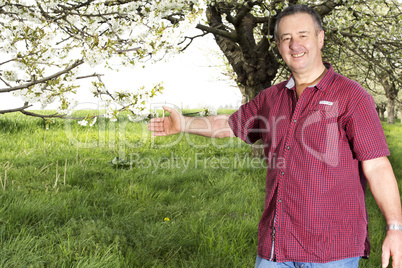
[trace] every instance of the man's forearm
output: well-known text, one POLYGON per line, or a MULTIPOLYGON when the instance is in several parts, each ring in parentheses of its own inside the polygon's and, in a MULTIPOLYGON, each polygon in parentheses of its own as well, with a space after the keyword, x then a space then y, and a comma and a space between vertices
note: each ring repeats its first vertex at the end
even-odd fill
POLYGON ((362 164, 364 173, 369 183, 371 191, 374 197, 388 224, 402 224, 402 216, 401 203, 399 191, 397 182, 394 175, 391 165, 389 161, 386 157, 381 157, 381 158, 365 161, 362 164))
POLYGON ((216 116, 202 117, 184 117, 184 123, 182 127, 183 132, 214 138, 234 137, 235 136, 228 123, 229 115, 214 115, 216 116))
MULTIPOLYGON (((363 171, 369 183, 371 191, 388 224, 398 226, 402 225, 402 211, 399 191, 397 182, 390 163, 387 157, 379 158, 362 162, 363 171)), ((398 230, 388 230, 382 246, 382 254, 381 256, 383 268, 387 267, 392 256, 392 268, 402 268, 402 231, 398 230)))
POLYGON ((171 114, 167 117, 157 118, 152 118, 148 124, 148 130, 153 132, 153 136, 162 136, 173 135, 178 133, 183 132, 214 138, 234 137, 235 136, 228 123, 229 115, 219 115, 207 117, 185 117, 176 110, 175 109, 164 106, 163 109, 171 114))

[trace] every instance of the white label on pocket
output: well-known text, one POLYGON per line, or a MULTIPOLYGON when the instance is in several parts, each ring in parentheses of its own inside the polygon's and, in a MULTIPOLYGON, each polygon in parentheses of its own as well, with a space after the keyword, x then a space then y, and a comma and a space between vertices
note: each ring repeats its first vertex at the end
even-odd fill
POLYGON ((319 102, 319 104, 322 104, 332 106, 333 104, 333 102, 327 101, 322 100, 322 101, 319 102))

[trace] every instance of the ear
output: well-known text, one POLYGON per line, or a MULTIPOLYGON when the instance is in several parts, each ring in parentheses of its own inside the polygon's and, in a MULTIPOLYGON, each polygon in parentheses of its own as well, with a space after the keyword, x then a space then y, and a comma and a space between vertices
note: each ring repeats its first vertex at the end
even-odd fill
POLYGON ((319 46, 321 50, 324 44, 325 35, 323 30, 322 30, 318 33, 318 36, 319 46))

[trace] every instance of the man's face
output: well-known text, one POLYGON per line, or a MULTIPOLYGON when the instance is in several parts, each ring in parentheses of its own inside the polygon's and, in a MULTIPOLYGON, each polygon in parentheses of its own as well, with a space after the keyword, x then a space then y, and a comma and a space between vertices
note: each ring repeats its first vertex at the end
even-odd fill
POLYGON ((287 16, 281 19, 278 26, 278 30, 279 40, 277 40, 278 49, 283 59, 293 73, 302 74, 309 74, 309 72, 314 72, 314 68, 319 68, 322 64, 321 49, 324 43, 324 31, 317 32, 317 27, 310 15, 305 13, 298 13, 296 14, 287 16))

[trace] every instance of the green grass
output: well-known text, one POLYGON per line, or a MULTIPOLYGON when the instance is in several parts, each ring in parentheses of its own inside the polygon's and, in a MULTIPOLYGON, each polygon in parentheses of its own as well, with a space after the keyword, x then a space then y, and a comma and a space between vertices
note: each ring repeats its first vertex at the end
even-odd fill
MULTIPOLYGON (((371 246, 370 260, 364 260, 360 262, 360 267, 381 267, 381 248, 384 237, 385 239, 386 232, 384 229, 386 223, 371 193, 368 191, 366 202, 369 218, 369 230, 371 246)), ((402 134, 402 125, 399 121, 396 125, 390 125, 386 123, 383 123, 383 127, 384 131, 390 151, 389 159, 393 167, 394 172, 397 179, 400 193, 402 193, 402 184, 401 180, 402 176, 402 145, 400 141, 402 134)))
MULTIPOLYGON (((256 255, 257 237, 257 227, 263 207, 266 168, 248 161, 250 147, 236 139, 226 139, 212 140, 201 137, 184 135, 179 136, 151 138, 145 123, 130 123, 122 115, 116 123, 101 118, 92 128, 79 126, 76 122, 58 120, 46 130, 46 124, 40 119, 27 117, 20 114, 0 115, 0 249, 0 267, 253 267, 256 255), (117 156, 133 164, 118 168, 110 162, 117 156)), ((380 252, 385 223, 372 197, 369 193, 367 200, 370 222, 372 253, 369 261, 361 261, 361 267, 380 267, 380 252)), ((393 164, 397 177, 401 178, 402 148, 399 141, 402 134, 402 125, 383 126, 392 152, 390 159, 393 164)))

